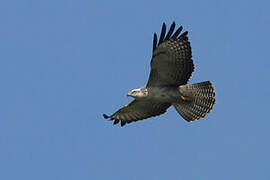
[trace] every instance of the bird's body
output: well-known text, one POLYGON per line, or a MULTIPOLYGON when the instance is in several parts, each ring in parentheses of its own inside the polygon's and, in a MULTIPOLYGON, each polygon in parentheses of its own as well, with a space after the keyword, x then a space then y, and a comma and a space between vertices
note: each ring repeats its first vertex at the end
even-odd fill
MULTIPOLYGON (((179 92, 177 87, 148 87, 150 88, 146 88, 146 90, 148 93, 148 95, 146 97, 142 97, 142 99, 155 101, 166 102, 174 102, 178 101, 178 97, 182 96, 181 95, 180 92, 179 92)), ((134 97, 135 99, 137 98, 135 97, 134 97)))
POLYGON ((190 44, 187 37, 187 31, 180 35, 183 27, 179 27, 174 33, 175 23, 173 22, 166 36, 166 25, 163 23, 161 34, 158 43, 156 33, 154 34, 153 47, 153 53, 151 63, 151 70, 149 79, 146 85, 138 89, 135 89, 128 93, 128 96, 135 98, 131 103, 125 106, 110 116, 103 114, 104 118, 108 118, 114 120, 114 124, 121 122, 121 126, 124 126, 125 124, 155 116, 165 113, 170 106, 174 106, 178 113, 187 121, 192 121, 200 119, 206 116, 212 109, 215 102, 215 92, 212 83, 209 81, 193 84, 187 84, 188 81, 194 69, 190 44))

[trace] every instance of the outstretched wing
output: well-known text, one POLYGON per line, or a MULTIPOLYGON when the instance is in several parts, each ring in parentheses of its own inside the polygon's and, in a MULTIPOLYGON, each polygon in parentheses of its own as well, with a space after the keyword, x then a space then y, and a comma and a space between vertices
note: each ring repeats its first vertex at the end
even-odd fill
POLYGON ((179 86, 187 83, 191 75, 194 70, 194 66, 192 58, 192 53, 190 43, 187 36, 187 31, 180 35, 182 30, 182 26, 177 29, 173 35, 175 27, 175 22, 173 22, 165 38, 166 30, 166 26, 164 22, 163 24, 158 44, 157 43, 157 36, 154 32, 153 47, 153 53, 151 63, 151 70, 148 82, 146 87, 161 86, 179 86))
POLYGON ((162 114, 166 112, 166 110, 172 105, 169 103, 163 103, 154 101, 144 100, 134 100, 129 104, 120 109, 112 115, 110 116, 103 114, 104 118, 114 120, 114 124, 118 124, 121 120, 121 126, 123 126, 127 123, 130 123, 136 121, 141 120, 152 117, 153 116, 157 116, 162 114))

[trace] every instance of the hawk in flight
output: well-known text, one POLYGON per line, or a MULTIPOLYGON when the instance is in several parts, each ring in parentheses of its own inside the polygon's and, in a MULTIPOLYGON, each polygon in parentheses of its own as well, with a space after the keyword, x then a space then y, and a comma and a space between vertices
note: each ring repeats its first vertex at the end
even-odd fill
POLYGON ((187 84, 194 70, 194 66, 192 58, 192 53, 190 43, 187 36, 188 32, 187 31, 181 34, 182 29, 181 25, 174 33, 175 25, 174 21, 166 35, 166 26, 164 22, 163 24, 159 40, 157 38, 157 34, 154 32, 153 43, 153 49, 151 63, 151 71, 147 84, 141 88, 135 89, 128 93, 128 96, 135 98, 131 103, 125 106, 110 116, 103 113, 104 118, 109 119, 114 121, 113 124, 117 124, 120 122, 121 126, 123 126, 127 123, 129 123, 160 115, 166 112, 169 107, 173 106, 176 110, 186 121, 190 122, 204 118, 212 109, 215 103, 215 95, 214 88, 211 82, 207 81, 194 84, 187 84))

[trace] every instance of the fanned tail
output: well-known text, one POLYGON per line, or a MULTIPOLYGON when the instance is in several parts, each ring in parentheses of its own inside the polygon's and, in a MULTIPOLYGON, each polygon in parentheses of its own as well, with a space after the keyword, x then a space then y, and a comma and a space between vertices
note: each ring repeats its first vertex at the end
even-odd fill
POLYGON ((188 122, 198 120, 204 118, 208 112, 209 113, 212 110, 215 103, 216 103, 215 96, 215 90, 211 82, 210 81, 207 81, 203 82, 194 84, 190 84, 179 86, 179 90, 181 94, 181 98, 182 100, 178 103, 173 104, 178 113, 188 122))

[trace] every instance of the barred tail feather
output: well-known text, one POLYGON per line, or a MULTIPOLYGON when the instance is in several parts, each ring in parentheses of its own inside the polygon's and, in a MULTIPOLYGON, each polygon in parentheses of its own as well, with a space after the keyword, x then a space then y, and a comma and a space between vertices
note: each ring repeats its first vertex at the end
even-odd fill
POLYGON ((207 113, 211 111, 213 107, 216 102, 215 98, 215 90, 211 82, 210 81, 207 81, 203 82, 194 84, 190 84, 179 86, 179 90, 181 94, 181 98, 182 100, 178 103, 173 104, 178 113, 187 121, 193 121, 201 119, 205 117, 207 113))

